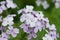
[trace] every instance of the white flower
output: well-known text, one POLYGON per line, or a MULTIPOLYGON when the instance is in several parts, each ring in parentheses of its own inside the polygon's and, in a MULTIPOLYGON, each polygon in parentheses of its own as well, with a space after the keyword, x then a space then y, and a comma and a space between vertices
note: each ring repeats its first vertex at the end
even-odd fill
POLYGON ((36 2, 37 6, 38 6, 42 5, 44 9, 47 9, 49 6, 46 0, 36 0, 36 2))
POLYGON ((12 27, 14 26, 9 26, 7 32, 6 30, 7 34, 10 34, 14 37, 16 37, 19 32, 19 29, 15 28, 12 27))
POLYGON ((42 4, 43 8, 46 9, 50 6, 48 4, 45 0, 42 4))
POLYGON ((36 2, 37 6, 40 6, 41 2, 42 1, 38 0, 36 2))
POLYGON ((34 7, 32 6, 27 5, 25 9, 26 14, 28 12, 32 12, 32 11, 34 7))
POLYGON ((32 6, 27 5, 26 8, 28 10, 33 10, 34 7, 32 6))
POLYGON ((16 8, 17 6, 14 2, 13 4, 13 0, 6 0, 7 4, 7 8, 16 8))
POLYGON ((56 2, 55 5, 56 8, 59 8, 60 7, 60 3, 56 2))
POLYGON ((55 7, 58 8, 60 7, 60 0, 53 0, 54 4, 55 2, 55 7))

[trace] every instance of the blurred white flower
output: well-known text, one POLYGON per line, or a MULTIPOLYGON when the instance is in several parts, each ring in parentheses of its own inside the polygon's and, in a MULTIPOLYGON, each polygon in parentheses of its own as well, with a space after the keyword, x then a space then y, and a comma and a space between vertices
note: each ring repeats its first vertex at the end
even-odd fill
POLYGON ((46 0, 36 0, 36 2, 37 6, 38 6, 42 5, 44 9, 46 9, 50 6, 49 5, 46 0))
POLYGON ((13 4, 13 0, 6 0, 7 4, 7 8, 16 8, 17 6, 14 2, 13 4))
POLYGON ((34 7, 32 6, 27 5, 26 8, 25 12, 31 12, 32 11, 34 7))
POLYGON ((58 8, 60 7, 60 0, 53 0, 54 4, 55 2, 55 7, 58 8))

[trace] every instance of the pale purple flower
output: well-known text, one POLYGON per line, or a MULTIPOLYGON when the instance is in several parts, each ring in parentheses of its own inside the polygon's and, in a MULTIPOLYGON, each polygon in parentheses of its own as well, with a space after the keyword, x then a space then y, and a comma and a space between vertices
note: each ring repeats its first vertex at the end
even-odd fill
POLYGON ((21 24, 20 27, 23 28, 23 31, 28 33, 28 26, 25 24, 21 24))
POLYGON ((17 28, 13 28, 13 26, 9 26, 7 32, 6 30, 7 34, 10 34, 14 37, 16 37, 19 32, 19 29, 17 28))
POLYGON ((42 29, 46 29, 45 28, 46 23, 43 21, 40 21, 36 22, 36 25, 34 31, 36 33, 39 31, 37 30, 42 31, 42 29))
POLYGON ((0 39, 1 40, 8 40, 9 36, 9 35, 3 32, 2 33, 0 39))
POLYGON ((7 9, 6 4, 5 6, 6 2, 7 1, 1 1, 0 4, 0 13, 1 15, 3 11, 7 9))
POLYGON ((2 10, 7 10, 7 7, 5 5, 1 5, 2 10))

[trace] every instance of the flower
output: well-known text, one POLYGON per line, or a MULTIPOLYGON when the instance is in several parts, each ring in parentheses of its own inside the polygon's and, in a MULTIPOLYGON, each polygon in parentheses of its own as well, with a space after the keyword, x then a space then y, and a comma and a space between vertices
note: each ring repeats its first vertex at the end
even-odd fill
POLYGON ((8 15, 7 17, 3 18, 2 26, 3 24, 3 26, 12 25, 14 24, 13 20, 13 16, 16 16, 14 14, 12 15, 8 15))
POLYGON ((17 6, 14 2, 13 4, 13 0, 6 0, 7 4, 7 8, 16 8, 17 6))
POLYGON ((8 8, 5 6, 6 2, 5 1, 1 1, 0 4, 0 14, 2 14, 3 10, 6 10, 8 8))
POLYGON ((26 4, 26 8, 19 10, 18 13, 19 14, 23 12, 24 13, 32 12, 32 11, 34 7, 30 5, 31 6, 27 5, 26 4))
POLYGON ((35 38, 38 36, 33 32, 35 31, 30 31, 32 32, 28 34, 28 40, 32 40, 30 39, 35 38))
POLYGON ((56 30, 55 25, 53 23, 49 28, 49 30, 56 30))
POLYGON ((0 39, 1 40, 8 40, 9 36, 9 35, 3 32, 2 33, 0 39))
POLYGON ((46 30, 47 34, 45 34, 45 36, 41 39, 46 40, 57 40, 57 39, 59 36, 56 31, 55 25, 53 23, 52 25, 48 25, 49 27, 48 26, 49 31, 46 30))
POLYGON ((55 7, 58 8, 60 7, 60 0, 53 0, 54 4, 55 2, 55 7))
POLYGON ((2 10, 6 10, 7 8, 5 5, 1 5, 2 10))
POLYGON ((24 24, 22 24, 21 23, 20 28, 23 28, 23 31, 27 33, 28 33, 28 24, 27 26, 24 22, 24 24))
POLYGON ((16 37, 19 32, 19 29, 15 28, 12 27, 14 26, 8 26, 8 30, 5 32, 8 34, 10 34, 14 37, 16 37))
POLYGON ((22 30, 27 33, 28 33, 28 40, 33 39, 31 38, 36 38, 37 36, 34 31, 34 27, 32 28, 28 27, 30 26, 28 25, 24 23, 25 24, 21 24, 20 27, 24 29, 22 30))
POLYGON ((44 9, 47 9, 49 6, 46 0, 36 0, 37 7, 38 6, 40 6, 40 3, 42 5, 44 9))

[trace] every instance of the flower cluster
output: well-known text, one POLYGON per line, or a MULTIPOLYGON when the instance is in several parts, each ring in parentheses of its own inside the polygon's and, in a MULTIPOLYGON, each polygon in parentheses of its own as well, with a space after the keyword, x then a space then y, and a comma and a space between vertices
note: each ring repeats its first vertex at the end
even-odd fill
POLYGON ((13 25, 14 24, 13 19, 14 21, 13 17, 17 16, 14 14, 10 15, 6 15, 8 16, 4 18, 3 19, 1 15, 0 20, 2 23, 2 24, 0 28, 1 33, 0 38, 0 40, 7 40, 11 37, 8 35, 13 35, 11 36, 16 37, 19 32, 19 29, 17 28, 13 28, 12 24, 13 25), (6 26, 8 26, 7 30, 6 27, 6 26))
MULTIPOLYGON (((45 36, 41 38, 43 39, 41 40, 57 40, 57 39, 59 36, 57 32, 56 31, 55 25, 54 24, 50 24, 48 18, 44 16, 42 11, 34 11, 33 9, 34 7, 30 5, 31 6, 28 5, 24 8, 19 10, 18 13, 18 14, 22 14, 20 17, 20 21, 23 23, 20 25, 20 29, 21 27, 25 33, 26 32, 28 35, 28 40, 32 40, 30 39, 35 38, 37 37, 36 33, 39 31, 45 30, 46 32, 45 36)), ((13 23, 14 17, 17 15, 13 14, 11 14, 7 15, 5 18, 1 18, 4 16, 0 16, 0 23, 1 21, 0 29, 1 33, 0 36, 0 40, 8 40, 10 38, 10 34, 12 37, 16 37, 19 32, 19 29, 18 28, 14 28, 13 26, 14 22, 13 23)), ((8 0, 4 1, 1 1, 0 4, 0 13, 1 15, 3 11, 8 9, 9 8, 15 8, 18 6, 12 1, 14 0, 8 0)), ((44 9, 46 9, 50 6, 49 5, 46 0, 36 0, 36 2, 37 6, 38 6, 42 5, 44 9)), ((56 8, 59 8, 60 6, 60 1, 58 0, 53 0, 55 3, 56 8)))
POLYGON ((49 31, 46 30, 47 34, 45 34, 45 36, 41 39, 46 40, 57 40, 57 36, 58 37, 60 36, 56 33, 56 29, 54 24, 52 24, 52 26, 51 24, 49 28, 48 26, 49 31))
POLYGON ((32 37, 35 38, 37 37, 36 33, 39 31, 42 31, 44 29, 47 33, 46 35, 45 33, 45 37, 44 35, 43 40, 51 40, 49 39, 54 40, 56 40, 57 36, 56 29, 54 24, 50 25, 49 22, 48 18, 46 16, 45 18, 42 12, 43 11, 34 11, 33 8, 35 7, 27 5, 26 8, 22 9, 18 11, 18 15, 19 14, 23 13, 22 14, 20 18, 20 21, 24 23, 19 26, 24 29, 22 30, 27 33, 28 33, 28 40, 31 40, 32 37), (49 31, 46 29, 44 28, 48 28, 49 30, 49 31))
POLYGON ((8 26, 8 30, 6 30, 6 32, 2 31, 3 30, 4 28, 5 27, 2 28, 1 26, 0 31, 1 29, 2 32, 0 36, 0 40, 7 40, 11 37, 8 35, 13 35, 11 36, 16 37, 19 32, 19 29, 17 28, 13 28, 13 26, 8 26))
POLYGON ((14 24, 13 19, 14 16, 17 16, 14 14, 12 15, 8 15, 7 17, 3 18, 2 22, 2 26, 13 25, 14 24))
POLYGON ((53 0, 54 4, 55 2, 55 7, 58 8, 60 7, 60 0, 53 0))
POLYGON ((46 0, 36 0, 36 2, 37 6, 38 6, 42 5, 44 9, 46 9, 50 6, 49 5, 46 0))
POLYGON ((6 10, 8 9, 6 8, 16 8, 17 6, 14 2, 13 4, 13 0, 8 0, 4 1, 1 1, 0 4, 0 13, 1 15, 3 11, 6 10))
MULTIPOLYGON (((12 25, 15 23, 13 22, 14 18, 13 17, 17 16, 14 14, 11 15, 7 15, 7 17, 3 18, 1 17, 3 16, 0 16, 0 21, 2 24, 0 28, 1 33, 0 38, 0 40, 7 40, 11 37, 9 37, 10 33, 13 37, 16 37, 19 32, 19 29, 15 28, 14 29, 12 25), (6 26, 8 26, 8 30, 7 31, 6 26)), ((12 1, 14 0, 7 0, 5 1, 1 1, 0 4, 0 14, 2 14, 3 11, 8 9, 9 8, 16 8, 18 6, 12 1)))

